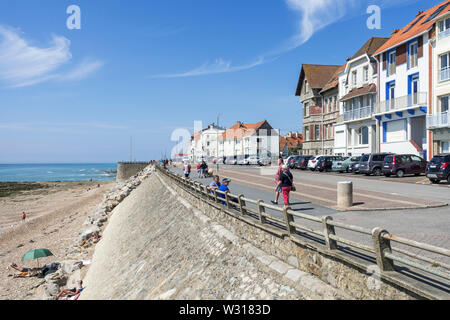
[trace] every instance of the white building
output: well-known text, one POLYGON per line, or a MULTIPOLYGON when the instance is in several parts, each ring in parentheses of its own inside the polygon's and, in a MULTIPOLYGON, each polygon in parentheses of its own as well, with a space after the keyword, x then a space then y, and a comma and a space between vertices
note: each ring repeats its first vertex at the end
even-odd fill
POLYGON ((190 151, 190 155, 191 161, 197 162, 202 160, 200 159, 205 159, 222 156, 221 151, 219 145, 220 138, 226 129, 217 126, 213 123, 206 128, 199 132, 194 133, 191 138, 190 151))
POLYGON ((450 95, 450 13, 446 7, 445 12, 433 19, 436 27, 431 42, 433 62, 432 65, 432 114, 427 116, 427 128, 429 129, 430 141, 433 141, 432 150, 432 155, 443 153, 450 153, 450 115, 449 111, 450 95))
POLYGON ((400 30, 395 30, 389 40, 374 53, 379 62, 378 67, 379 78, 378 83, 378 102, 375 107, 375 117, 377 121, 379 137, 379 151, 384 152, 415 154, 429 160, 428 151, 431 143, 426 128, 426 114, 431 111, 430 86, 430 71, 432 67, 431 47, 429 40, 434 24, 433 18, 439 15, 439 5, 424 12, 419 12, 413 21, 400 30))
POLYGON ((250 156, 267 157, 277 157, 279 152, 279 135, 278 131, 273 129, 268 122, 265 120, 254 124, 245 124, 239 121, 223 133, 219 141, 219 155, 229 158, 234 158, 238 159, 242 158, 246 158, 250 156))
POLYGON ((377 148, 376 129, 376 122, 373 118, 374 106, 376 102, 377 84, 378 75, 377 68, 377 62, 371 55, 382 46, 388 39, 373 37, 364 44, 353 57, 349 58, 344 68, 339 74, 339 80, 340 120, 334 127, 334 155, 341 155, 358 156, 363 154, 376 152, 377 148))

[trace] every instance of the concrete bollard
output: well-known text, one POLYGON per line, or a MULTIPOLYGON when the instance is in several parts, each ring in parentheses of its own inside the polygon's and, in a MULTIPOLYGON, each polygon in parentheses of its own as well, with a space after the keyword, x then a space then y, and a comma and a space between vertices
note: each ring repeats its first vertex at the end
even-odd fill
POLYGON ((345 181, 343 182, 338 182, 337 191, 337 206, 340 208, 348 208, 353 206, 353 183, 350 181, 345 181))

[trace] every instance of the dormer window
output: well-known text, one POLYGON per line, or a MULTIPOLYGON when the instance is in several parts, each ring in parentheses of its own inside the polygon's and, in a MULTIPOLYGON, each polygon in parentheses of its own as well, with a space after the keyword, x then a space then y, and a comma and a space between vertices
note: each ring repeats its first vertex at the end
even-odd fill
POLYGON ((409 68, 413 68, 417 66, 418 64, 418 42, 414 42, 409 45, 409 68))
POLYGON ((352 73, 352 85, 355 86, 356 86, 357 82, 357 73, 358 72, 354 71, 352 73))
POLYGON ((396 52, 394 49, 394 51, 389 53, 388 58, 389 67, 388 68, 388 76, 393 75, 396 73, 396 52))
POLYGON ((439 39, 442 39, 448 37, 450 34, 450 18, 448 18, 444 20, 439 22, 439 39))

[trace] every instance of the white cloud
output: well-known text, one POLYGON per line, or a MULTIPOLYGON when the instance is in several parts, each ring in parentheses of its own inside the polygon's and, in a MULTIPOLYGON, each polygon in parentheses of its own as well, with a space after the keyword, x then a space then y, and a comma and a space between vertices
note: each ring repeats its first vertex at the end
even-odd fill
POLYGON ((222 58, 218 59, 213 63, 206 63, 199 67, 183 73, 173 74, 166 74, 151 76, 154 78, 176 78, 206 75, 224 73, 234 72, 249 69, 267 62, 262 57, 258 57, 254 62, 247 64, 238 66, 234 66, 228 61, 224 61, 222 58))
POLYGON ((60 74, 56 73, 59 69, 68 63, 72 59, 72 55, 70 51, 70 41, 65 37, 53 35, 49 46, 41 48, 36 46, 31 45, 28 41, 24 39, 19 31, 8 27, 0 26, 0 81, 10 87, 21 87, 28 86, 50 80, 76 80, 84 77, 101 67, 102 63, 97 61, 92 62, 84 61, 74 69, 66 74, 60 74))
POLYGON ((105 64, 101 61, 97 60, 96 61, 84 60, 72 70, 68 73, 64 75, 59 76, 58 78, 62 80, 78 80, 84 78, 90 74, 94 72, 103 66, 105 64))

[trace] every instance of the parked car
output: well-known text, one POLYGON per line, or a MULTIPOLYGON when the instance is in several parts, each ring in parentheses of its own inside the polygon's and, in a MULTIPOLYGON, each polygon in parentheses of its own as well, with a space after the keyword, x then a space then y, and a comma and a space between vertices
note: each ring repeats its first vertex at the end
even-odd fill
POLYGON ((419 175, 426 172, 427 162, 423 159, 415 155, 407 154, 385 156, 382 172, 387 177, 394 175, 400 178, 406 174, 410 174, 419 175))
POLYGON ((308 161, 313 157, 311 156, 303 155, 305 156, 301 156, 294 161, 294 168, 304 170, 306 170, 308 165, 308 161))
POLYGON ((249 162, 246 164, 253 165, 258 165, 260 161, 259 157, 255 156, 251 156, 247 158, 247 162, 249 162))
POLYGON ((312 157, 308 162, 308 166, 306 167, 312 171, 315 171, 317 166, 318 159, 324 155, 319 155, 312 157))
POLYGON ((359 168, 359 172, 366 175, 370 175, 372 174, 376 176, 378 176, 382 175, 382 169, 384 162, 385 157, 390 155, 394 155, 391 153, 376 153, 372 154, 367 154, 362 156, 360 162, 359 168))
POLYGON ((296 156, 294 156, 289 159, 288 163, 287 163, 290 169, 293 169, 294 167, 295 160, 296 162, 299 158, 300 159, 301 156, 299 155, 296 156))
POLYGON ((443 180, 447 180, 448 183, 450 183, 450 154, 439 154, 441 155, 434 156, 428 165, 426 171, 426 175, 432 183, 436 184, 443 180))
POLYGON ((339 160, 333 161, 332 167, 332 171, 343 173, 344 172, 350 172, 350 167, 352 164, 359 163, 359 162, 361 158, 360 156, 354 156, 352 157, 347 157, 343 159, 345 160, 339 160))
POLYGON ((271 158, 267 157, 263 157, 259 159, 258 164, 261 166, 266 166, 271 165, 271 158))
POLYGON ((240 165, 247 165, 249 164, 248 157, 240 157, 239 159, 238 157, 237 164, 240 165))
POLYGON ((316 170, 318 170, 321 172, 327 172, 332 170, 332 167, 333 161, 342 161, 344 158, 341 156, 322 156, 317 160, 318 162, 316 168, 316 170))
POLYGON ((351 163, 348 168, 348 171, 355 174, 359 174, 360 173, 359 170, 360 162, 353 162, 355 163, 351 163))
POLYGON ((297 156, 293 155, 290 155, 292 156, 289 156, 283 160, 284 164, 289 164, 289 161, 293 158, 297 156))
POLYGON ((233 165, 237 165, 238 159, 237 161, 237 156, 233 156, 235 157, 227 157, 226 162, 226 164, 233 165))

